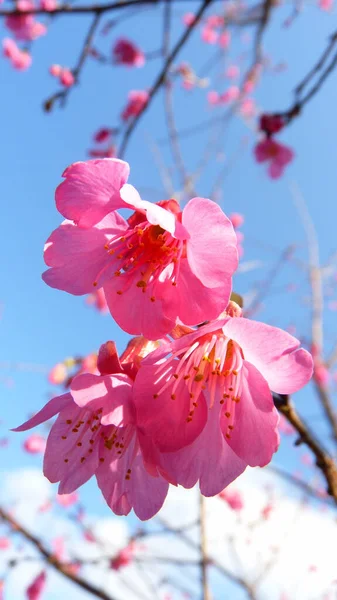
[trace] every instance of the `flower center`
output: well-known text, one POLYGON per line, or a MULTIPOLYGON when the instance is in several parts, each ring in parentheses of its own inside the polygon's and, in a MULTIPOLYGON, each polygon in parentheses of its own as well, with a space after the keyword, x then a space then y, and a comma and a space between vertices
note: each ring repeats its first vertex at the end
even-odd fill
POLYGON ((226 432, 228 440, 234 427, 235 411, 235 406, 241 400, 242 382, 241 375, 244 357, 241 347, 233 340, 225 336, 221 330, 201 337, 191 346, 186 347, 176 352, 163 364, 158 367, 157 372, 158 376, 157 383, 161 381, 174 365, 174 371, 155 395, 157 399, 163 391, 171 387, 171 399, 175 400, 182 386, 187 386, 191 401, 189 414, 186 422, 192 421, 194 413, 198 405, 198 399, 201 393, 206 391, 209 399, 209 408, 211 409, 217 400, 223 408, 223 413, 228 421, 226 432))

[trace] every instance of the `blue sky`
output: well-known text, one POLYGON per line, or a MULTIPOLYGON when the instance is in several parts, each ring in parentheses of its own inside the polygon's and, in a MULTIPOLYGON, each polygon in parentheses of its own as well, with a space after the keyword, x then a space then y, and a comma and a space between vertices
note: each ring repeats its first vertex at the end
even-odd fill
MULTIPOLYGON (((40 278, 44 267, 42 250, 46 238, 61 220, 55 208, 53 198, 63 170, 69 163, 85 159, 93 132, 103 125, 115 126, 129 90, 150 87, 160 63, 154 59, 142 69, 130 70, 99 65, 89 60, 82 74, 80 85, 71 92, 65 109, 54 108, 51 114, 42 113, 41 104, 56 88, 55 80, 47 74, 50 64, 58 63, 72 67, 76 61, 84 33, 89 25, 89 17, 61 17, 56 20, 47 36, 38 40, 33 47, 33 68, 25 73, 14 72, 5 60, 0 60, 1 102, 1 184, 3 212, 0 227, 2 285, 0 299, 2 305, 0 363, 32 363, 49 368, 67 356, 90 353, 107 339, 115 339, 121 351, 128 338, 108 316, 101 316, 85 304, 84 300, 47 287, 40 278)), ((301 189, 317 231, 322 261, 326 261, 336 247, 336 77, 333 73, 322 90, 307 107, 302 115, 279 138, 296 151, 296 159, 279 182, 268 180, 264 166, 255 164, 252 153, 255 135, 240 119, 234 118, 224 136, 222 150, 230 160, 241 148, 243 138, 247 137, 245 148, 235 160, 223 184, 222 206, 227 213, 239 212, 244 214, 245 253, 243 261, 262 260, 262 268, 236 278, 235 291, 246 294, 253 285, 264 279, 286 245, 297 244, 297 258, 307 259, 305 235, 290 193, 290 184, 295 181, 301 189)), ((307 6, 289 30, 279 27, 291 10, 290 4, 279 9, 264 40, 265 48, 275 63, 286 62, 289 68, 279 75, 267 74, 256 95, 259 106, 270 112, 287 108, 292 102, 292 90, 320 55, 334 26, 334 15, 323 14, 315 5, 307 6)), ((160 93, 150 110, 141 121, 132 139, 125 158, 131 163, 131 183, 146 191, 147 199, 158 200, 165 197, 161 175, 150 147, 151 140, 156 142, 165 163, 171 167, 172 163, 165 137, 162 98, 160 93)), ((281 326, 296 325, 298 334, 308 335, 309 328, 306 275, 288 264, 278 277, 274 292, 266 301, 264 310, 256 317, 281 326), (285 291, 285 286, 294 280, 299 286, 295 302, 293 293, 285 291)), ((5 368, 0 374, 13 377, 14 386, 1 386, 1 415, 4 421, 1 435, 43 404, 51 390, 44 375, 29 371, 5 368)), ((160 11, 144 12, 98 39, 100 50, 108 52, 114 40, 122 34, 135 41, 146 51, 158 49, 161 39, 160 11)), ((206 100, 207 90, 183 91, 178 83, 175 104, 178 129, 199 123, 212 115, 206 100)), ((10 447, 0 451, 0 468, 37 464, 38 459, 20 453, 23 436, 10 433, 10 447)), ((180 58, 191 62, 197 73, 214 49, 200 43, 198 31, 180 58)), ((189 167, 195 166, 206 140, 205 132, 185 139, 182 146, 189 167)), ((218 166, 213 160, 197 187, 197 194, 208 197, 218 166)), ((312 394, 307 390, 298 394, 298 403, 305 414, 316 414, 312 394)), ((175 18, 174 39, 182 32, 181 17, 186 9, 193 10, 193 2, 181 2, 175 18)), ((231 53, 222 63, 229 64, 251 48, 234 39, 231 53)), ((293 453, 286 444, 274 460, 292 468, 293 453)), ((326 318, 327 339, 332 345, 336 335, 336 319, 333 313, 326 318)), ((90 502, 99 497, 89 485, 83 496, 90 502)), ((0 27, 1 38, 6 34, 0 27)), ((99 502, 99 510, 106 511, 99 502)))

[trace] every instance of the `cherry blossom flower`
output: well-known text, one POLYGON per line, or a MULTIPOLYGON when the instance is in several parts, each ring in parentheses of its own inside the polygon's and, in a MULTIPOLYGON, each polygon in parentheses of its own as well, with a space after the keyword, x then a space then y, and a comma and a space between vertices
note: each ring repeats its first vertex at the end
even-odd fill
POLYGON ((251 118, 256 114, 257 110, 255 102, 253 98, 244 98, 241 103, 239 109, 240 113, 243 117, 248 119, 251 118))
POLYGON ((3 53, 5 57, 9 58, 14 68, 21 71, 26 70, 31 66, 32 62, 32 57, 27 51, 23 51, 16 45, 15 41, 9 38, 5 38, 2 43, 3 47, 3 53))
POLYGON ((333 9, 334 0, 319 0, 319 2, 318 4, 320 9, 324 11, 331 11, 332 7, 333 9))
POLYGON ((242 494, 237 490, 226 489, 221 492, 220 491, 219 498, 220 498, 226 502, 231 509, 238 512, 242 510, 244 506, 243 497, 242 499, 242 494))
POLYGON ((129 66, 142 67, 145 63, 145 57, 143 52, 132 42, 128 40, 123 38, 118 40, 115 45, 113 49, 113 58, 115 63, 129 66))
POLYGON ((299 348, 299 341, 280 329, 238 316, 242 310, 234 303, 230 301, 226 318, 209 323, 155 351, 145 358, 136 378, 134 394, 138 423, 146 435, 164 455, 164 465, 167 471, 177 482, 185 487, 193 487, 199 478, 201 493, 207 496, 216 495, 245 470, 246 466, 263 466, 269 463, 279 444, 278 424, 279 418, 272 399, 271 389, 279 393, 293 393, 305 385, 312 375, 312 357, 306 350, 299 348))
POLYGON ((61 67, 61 66, 57 64, 53 64, 49 69, 49 73, 53 76, 59 79, 60 83, 64 86, 67 87, 71 87, 75 82, 75 78, 72 72, 69 68, 65 67, 61 67))
POLYGON ((141 112, 148 102, 149 96, 148 92, 144 90, 143 91, 131 90, 128 95, 128 102, 121 115, 121 119, 124 121, 128 121, 130 118, 135 117, 141 112))
POLYGON ((230 79, 236 79, 238 78, 240 74, 240 70, 238 66, 236 65, 231 65, 229 66, 228 66, 225 72, 225 76, 230 79))
POLYGON ((219 34, 216 30, 208 25, 207 25, 202 28, 201 33, 201 38, 205 43, 213 45, 214 44, 218 41, 219 34))
POLYGON ((132 334, 142 333, 149 339, 157 339, 172 330, 177 318, 188 325, 197 324, 207 319, 216 318, 226 306, 231 292, 231 277, 237 267, 238 260, 235 233, 231 223, 216 203, 204 198, 192 198, 182 211, 175 199, 154 204, 142 200, 135 188, 125 183, 129 173, 129 165, 121 160, 106 159, 72 164, 64 173, 65 180, 56 190, 56 203, 59 210, 68 220, 52 233, 45 246, 45 261, 50 268, 42 275, 48 285, 76 295, 86 294, 102 286, 110 312, 122 329, 132 334), (116 211, 117 208, 129 208, 135 211, 126 222, 116 211))
POLYGON ((268 136, 279 132, 285 126, 285 122, 284 118, 280 115, 274 114, 276 115, 270 114, 262 114, 260 118, 259 125, 259 130, 265 132, 268 136))
POLYGON ((184 24, 188 27, 189 27, 194 24, 195 20, 195 16, 193 13, 189 12, 184 14, 182 20, 184 24))
POLYGON ((131 563, 133 559, 134 555, 134 543, 131 542, 116 555, 110 562, 110 568, 117 571, 131 563))
MULTIPOLYGON (((98 358, 100 375, 82 374, 75 377, 71 384, 70 392, 52 399, 34 416, 14 431, 24 431, 40 424, 59 414, 49 433, 44 460, 44 474, 52 483, 59 482, 58 494, 70 494, 96 474, 98 485, 111 509, 117 514, 128 514, 133 507, 139 519, 147 519, 153 516, 161 507, 167 494, 168 484, 162 477, 165 472, 160 466, 161 460, 157 450, 138 428, 133 400, 133 378, 137 369, 137 362, 124 362, 124 356, 119 360, 114 342, 108 342, 101 347, 98 358)), ((134 342, 138 354, 146 354, 147 348, 152 349, 153 345, 142 338, 140 353, 138 341, 134 342)), ((126 353, 128 359, 133 356, 134 348, 128 347, 126 353)))
POLYGON ((6 550, 11 547, 11 542, 9 538, 4 536, 0 537, 0 550, 6 550))
POLYGON ((41 597, 45 587, 46 583, 46 572, 42 571, 33 581, 27 589, 26 592, 27 600, 39 600, 41 597))
POLYGON ((66 366, 64 363, 57 363, 51 370, 49 373, 48 378, 49 382, 55 385, 60 385, 66 381, 68 374, 66 366))
POLYGON ((94 141, 97 143, 103 143, 109 140, 112 134, 112 132, 111 128, 103 127, 102 127, 95 133, 94 137, 94 141))
POLYGON ((294 158, 294 154, 293 150, 270 138, 266 138, 259 142, 254 148, 254 152, 257 162, 269 162, 268 173, 272 179, 277 179, 282 175, 285 168, 294 158))
POLYGON ((242 226, 244 222, 244 217, 242 214, 238 213, 231 213, 229 216, 234 228, 236 229, 242 226))
POLYGON ((44 437, 40 435, 36 434, 32 434, 32 435, 28 437, 25 441, 23 445, 24 450, 29 453, 32 454, 37 454, 42 453, 45 451, 46 445, 46 441, 44 437))
POLYGON ((79 496, 77 492, 71 492, 73 493, 65 494, 56 494, 55 499, 57 503, 64 507, 68 507, 72 506, 78 502, 79 498, 79 496))
POLYGON ((107 304, 103 288, 94 291, 93 293, 88 296, 86 300, 88 304, 93 304, 99 312, 106 313, 110 312, 109 311, 108 304, 107 304))
MULTIPOLYGON (((13 34, 17 40, 28 41, 34 40, 41 36, 46 34, 47 28, 45 25, 35 20, 34 16, 28 13, 20 15, 8 15, 5 20, 5 25, 13 34)), ((34 8, 34 4, 29 0, 19 0, 17 3, 17 10, 22 11, 27 11, 34 8)))

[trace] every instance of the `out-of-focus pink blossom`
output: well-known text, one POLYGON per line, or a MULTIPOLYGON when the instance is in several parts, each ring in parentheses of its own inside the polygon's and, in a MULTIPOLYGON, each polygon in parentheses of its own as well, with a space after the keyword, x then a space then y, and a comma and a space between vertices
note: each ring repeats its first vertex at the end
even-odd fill
MULTIPOLYGON (((13 34, 17 40, 28 41, 34 40, 41 36, 46 34, 47 28, 45 25, 35 20, 34 16, 31 14, 24 14, 20 15, 8 15, 5 20, 5 25, 13 34)), ((34 8, 34 4, 28 0, 19 0, 17 3, 17 10, 26 12, 34 8)))
POLYGON ((330 374, 328 369, 323 361, 320 348, 316 344, 312 344, 311 348, 311 352, 314 360, 314 371, 313 378, 317 385, 321 387, 327 387, 329 383, 330 378, 330 374))
POLYGON ((149 98, 148 92, 144 90, 136 91, 138 90, 131 90, 128 95, 128 102, 121 115, 121 119, 124 121, 128 121, 130 118, 135 117, 143 110, 147 103, 149 98))
POLYGON ((57 503, 64 507, 68 507, 72 506, 78 502, 79 498, 79 497, 78 493, 74 491, 74 492, 67 494, 56 494, 55 499, 57 503))
POLYGON ((289 423, 288 422, 283 415, 280 415, 279 428, 279 430, 282 434, 287 436, 292 435, 296 432, 295 431, 291 424, 289 423))
POLYGON ((32 57, 27 51, 23 51, 16 45, 15 41, 9 38, 5 38, 2 43, 3 47, 3 53, 5 57, 9 58, 14 68, 21 71, 26 70, 31 66, 32 62, 32 57))
POLYGON ((269 162, 268 173, 272 179, 277 179, 282 175, 285 168, 294 158, 294 154, 293 150, 269 137, 257 143, 259 144, 255 145, 254 151, 257 162, 269 162))
POLYGON ((209 91, 207 95, 207 99, 209 104, 211 105, 215 105, 219 103, 220 97, 219 93, 215 91, 209 91))
POLYGON ((225 49, 228 48, 231 42, 231 35, 230 31, 226 30, 219 35, 218 42, 219 46, 225 49))
POLYGON ((72 72, 69 68, 65 67, 61 67, 61 66, 57 64, 53 64, 49 69, 49 73, 53 76, 59 79, 60 83, 64 86, 67 87, 71 87, 75 82, 75 78, 72 72))
POLYGON ((268 520, 274 508, 274 505, 270 502, 264 506, 264 507, 261 512, 261 515, 264 520, 268 520))
POLYGON ((7 537, 3 536, 1 537, 0 538, 0 550, 7 550, 11 545, 11 540, 7 537))
POLYGON ((190 27, 195 21, 195 16, 193 13, 189 12, 184 14, 182 20, 184 24, 188 27, 190 27))
POLYGON ((115 145, 110 145, 106 148, 97 148, 89 149, 88 154, 91 158, 114 158, 116 155, 117 150, 115 145))
POLYGON ((285 122, 284 118, 280 115, 274 114, 276 115, 270 114, 262 114, 260 118, 259 125, 259 130, 265 132, 268 136, 279 132, 285 126, 285 122))
POLYGON ((239 109, 241 115, 246 118, 251 118, 255 115, 257 110, 255 102, 253 98, 244 98, 241 103, 239 109))
POLYGON ((42 596, 46 583, 46 575, 45 571, 42 571, 33 581, 28 588, 27 587, 26 594, 27 600, 39 600, 42 596))
POLYGON ((42 453, 45 451, 46 445, 46 440, 43 436, 36 434, 31 434, 24 442, 23 447, 25 451, 31 454, 37 454, 42 453))
POLYGON ((210 44, 214 44, 218 41, 219 35, 217 31, 216 31, 211 27, 207 25, 202 28, 201 33, 201 39, 206 43, 210 44))
POLYGON ((145 58, 144 54, 134 43, 129 40, 123 38, 118 40, 115 45, 113 49, 113 56, 115 64, 121 64, 129 66, 142 67, 145 63, 145 58))
POLYGON ((50 66, 49 71, 50 74, 55 77, 59 77, 62 71, 62 67, 61 66, 57 64, 54 64, 50 66))
POLYGON ((243 509, 244 505, 242 495, 238 490, 234 490, 226 489, 221 492, 220 491, 219 498, 220 498, 225 501, 232 510, 236 511, 240 511, 243 509))
POLYGON ((93 304, 99 312, 106 313, 110 312, 109 311, 104 292, 103 288, 100 288, 88 296, 86 300, 88 304, 93 304))
POLYGON ((96 539, 93 533, 88 529, 86 529, 84 533, 84 539, 89 542, 91 543, 95 543, 96 541, 96 539))
POLYGON ((244 93, 247 94, 252 93, 255 87, 256 83, 252 79, 248 79, 250 80, 245 81, 242 88, 244 93))
POLYGON ((49 373, 48 378, 49 382, 55 385, 59 385, 63 384, 66 380, 68 375, 67 369, 64 363, 57 363, 51 370, 49 373))
POLYGON ((318 4, 320 9, 324 11, 329 11, 333 8, 334 0, 319 0, 318 4))
POLYGON ((225 72, 225 76, 230 79, 236 79, 238 78, 240 74, 240 70, 238 66, 236 65, 231 65, 229 66, 228 66, 225 72))
POLYGON ((242 214, 238 213, 231 213, 229 216, 234 228, 236 229, 242 226, 244 222, 244 217, 242 214))
POLYGON ((64 560, 65 550, 65 545, 64 538, 61 536, 55 538, 52 542, 53 555, 56 559, 60 561, 64 560))
POLYGON ((96 143, 103 143, 109 140, 112 134, 112 132, 111 128, 103 127, 102 127, 95 133, 93 138, 96 143))
POLYGON ((225 104, 229 103, 238 99, 240 95, 240 89, 236 86, 230 86, 224 93, 220 95, 220 100, 219 98, 220 103, 224 103, 225 104))
POLYGON ((130 544, 120 551, 110 562, 110 568, 117 571, 131 563, 133 559, 134 553, 134 545, 135 544, 131 543, 130 544))
POLYGON ((52 12, 57 9, 58 5, 57 0, 40 0, 40 7, 44 10, 50 12, 52 12))

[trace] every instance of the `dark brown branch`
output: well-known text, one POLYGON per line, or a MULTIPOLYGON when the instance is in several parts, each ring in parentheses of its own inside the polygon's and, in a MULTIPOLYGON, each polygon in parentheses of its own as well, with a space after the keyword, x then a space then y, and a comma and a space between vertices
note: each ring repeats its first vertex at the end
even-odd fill
POLYGON ((273 394, 274 402, 276 407, 279 411, 295 429, 298 433, 299 437, 297 441, 297 445, 303 443, 312 451, 316 459, 316 465, 321 471, 327 483, 327 493, 332 496, 337 505, 337 467, 335 462, 328 453, 322 446, 314 434, 309 428, 298 414, 289 396, 280 394, 273 394))
POLYGON ((3 9, 0 10, 0 17, 16 16, 28 14, 33 15, 43 15, 54 16, 60 14, 74 15, 91 13, 100 14, 116 10, 119 10, 130 7, 146 5, 157 5, 164 1, 162 0, 124 0, 122 3, 121 1, 104 4, 80 5, 76 6, 69 4, 62 4, 60 5, 52 11, 47 11, 41 8, 35 8, 31 10, 22 11, 17 9, 13 10, 3 9))
POLYGON ((193 23, 190 27, 186 28, 183 34, 180 38, 167 58, 162 69, 150 91, 148 101, 141 111, 138 114, 131 122, 127 128, 120 148, 119 155, 122 158, 125 152, 129 140, 133 132, 144 113, 149 107, 153 99, 164 83, 171 65, 191 35, 206 10, 214 0, 203 0, 203 2, 195 16, 195 19, 193 23))
POLYGON ((0 508, 0 519, 7 524, 11 528, 13 532, 17 532, 25 538, 25 540, 32 544, 39 553, 46 561, 50 566, 54 568, 57 572, 65 577, 84 590, 102 600, 114 600, 114 598, 106 593, 78 575, 74 574, 71 570, 70 565, 61 562, 50 552, 47 549, 41 541, 21 525, 6 511, 2 508, 0 508))

